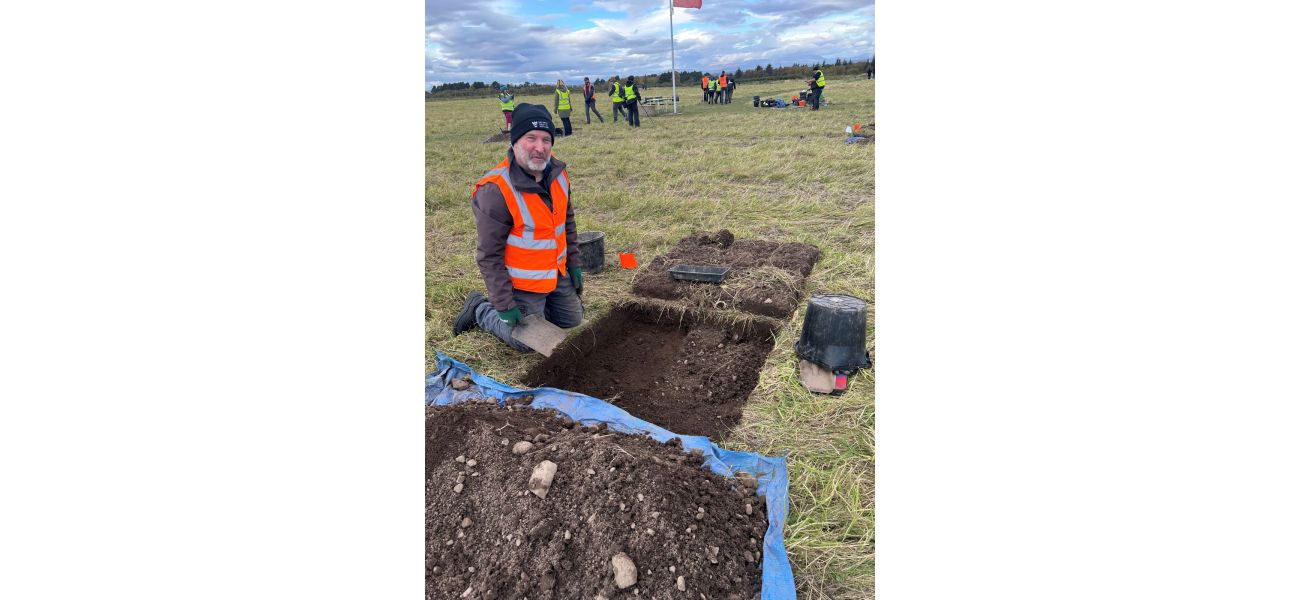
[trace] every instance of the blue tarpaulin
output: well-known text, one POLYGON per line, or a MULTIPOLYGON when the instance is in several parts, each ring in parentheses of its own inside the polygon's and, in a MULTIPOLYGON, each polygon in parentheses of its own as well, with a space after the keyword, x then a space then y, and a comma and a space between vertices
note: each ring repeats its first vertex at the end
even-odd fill
POLYGON ((784 527, 788 509, 788 476, 785 458, 723 449, 709 441, 707 437, 679 435, 631 415, 622 409, 597 398, 553 388, 520 389, 508 386, 475 372, 465 364, 437 353, 437 371, 426 378, 426 405, 446 405, 483 397, 495 398, 503 405, 506 398, 529 394, 533 396, 531 407, 553 409, 588 427, 604 423, 611 429, 632 434, 647 433, 656 440, 665 442, 673 438, 680 438, 684 451, 699 449, 704 453, 706 466, 716 473, 730 477, 742 470, 756 477, 759 485, 758 493, 766 498, 768 524, 763 543, 762 600, 795 600, 795 591, 791 567, 784 546, 784 527), (454 390, 449 382, 470 375, 475 385, 464 390, 454 390))

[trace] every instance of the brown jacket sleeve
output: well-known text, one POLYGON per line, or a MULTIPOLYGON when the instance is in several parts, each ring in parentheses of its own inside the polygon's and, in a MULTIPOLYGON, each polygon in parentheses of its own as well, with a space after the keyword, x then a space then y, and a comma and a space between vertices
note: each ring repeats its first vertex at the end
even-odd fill
MULTIPOLYGON (((577 230, 573 203, 572 188, 570 187, 566 211, 566 225, 565 229, 566 247, 566 262, 568 267, 583 267, 578 249, 577 230)), ((567 170, 564 174, 567 178, 567 170)))
POLYGON ((504 264, 504 252, 508 236, 513 226, 513 219, 505 204, 505 200, 497 185, 488 184, 478 188, 473 197, 472 206, 477 228, 477 243, 476 260, 486 286, 489 300, 497 311, 507 311, 514 307, 513 286, 504 264))

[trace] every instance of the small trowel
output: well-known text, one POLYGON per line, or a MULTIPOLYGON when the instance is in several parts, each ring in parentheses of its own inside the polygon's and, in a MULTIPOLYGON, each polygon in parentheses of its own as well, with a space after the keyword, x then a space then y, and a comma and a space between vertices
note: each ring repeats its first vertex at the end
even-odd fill
POLYGON ((512 337, 518 341, 547 357, 551 355, 558 344, 564 340, 566 336, 565 330, 547 321, 541 314, 530 314, 522 317, 512 331, 512 337))

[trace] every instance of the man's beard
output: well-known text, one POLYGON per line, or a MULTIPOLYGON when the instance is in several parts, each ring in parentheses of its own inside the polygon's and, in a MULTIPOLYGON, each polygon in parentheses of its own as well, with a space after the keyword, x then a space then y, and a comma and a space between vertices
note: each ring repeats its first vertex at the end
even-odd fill
POLYGON ((551 165, 551 157, 547 156, 544 160, 536 160, 536 158, 528 158, 528 168, 538 172, 545 171, 547 167, 551 165))
POLYGON ((529 157, 525 163, 529 170, 540 173, 544 171, 549 165, 550 161, 550 157, 543 159, 536 159, 529 157))

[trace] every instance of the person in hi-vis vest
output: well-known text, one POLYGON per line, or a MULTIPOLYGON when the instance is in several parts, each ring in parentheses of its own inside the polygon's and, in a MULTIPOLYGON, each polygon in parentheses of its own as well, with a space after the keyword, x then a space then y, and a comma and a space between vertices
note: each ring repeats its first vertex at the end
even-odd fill
POLYGON ((571 92, 567 87, 562 79, 557 81, 554 98, 554 109, 560 118, 563 124, 563 135, 566 136, 572 135, 572 128, 570 117, 572 109, 571 92))
POLYGON ((517 350, 528 352, 533 349, 513 338, 512 331, 524 315, 537 314, 559 327, 572 329, 581 323, 584 311, 580 298, 583 288, 583 275, 578 252, 577 231, 566 164, 552 156, 556 128, 545 106, 522 103, 516 107, 506 157, 477 181, 471 198, 477 233, 476 260, 488 293, 470 292, 451 329, 455 336, 477 327, 489 332, 517 350))
POLYGON ((826 84, 825 76, 820 68, 816 68, 810 81, 812 94, 812 99, 810 103, 811 110, 819 110, 821 102, 821 97, 824 91, 826 84))
POLYGON ((599 112, 596 105, 596 101, 594 97, 595 89, 589 77, 584 77, 583 90, 586 119, 587 124, 591 124, 590 115, 594 112, 601 123, 604 123, 603 118, 599 112))
POLYGON ((628 76, 623 87, 623 91, 627 113, 627 120, 630 127, 640 127, 639 110, 639 104, 645 102, 633 76, 628 76))
POLYGON ((506 85, 501 85, 498 99, 500 108, 502 110, 506 124, 506 131, 509 130, 512 124, 512 113, 514 109, 514 98, 513 94, 509 93, 506 85))
POLYGON ((621 113, 626 120, 627 116, 623 91, 623 86, 617 74, 611 76, 610 81, 611 85, 608 93, 613 104, 613 122, 618 122, 618 118, 621 113))

